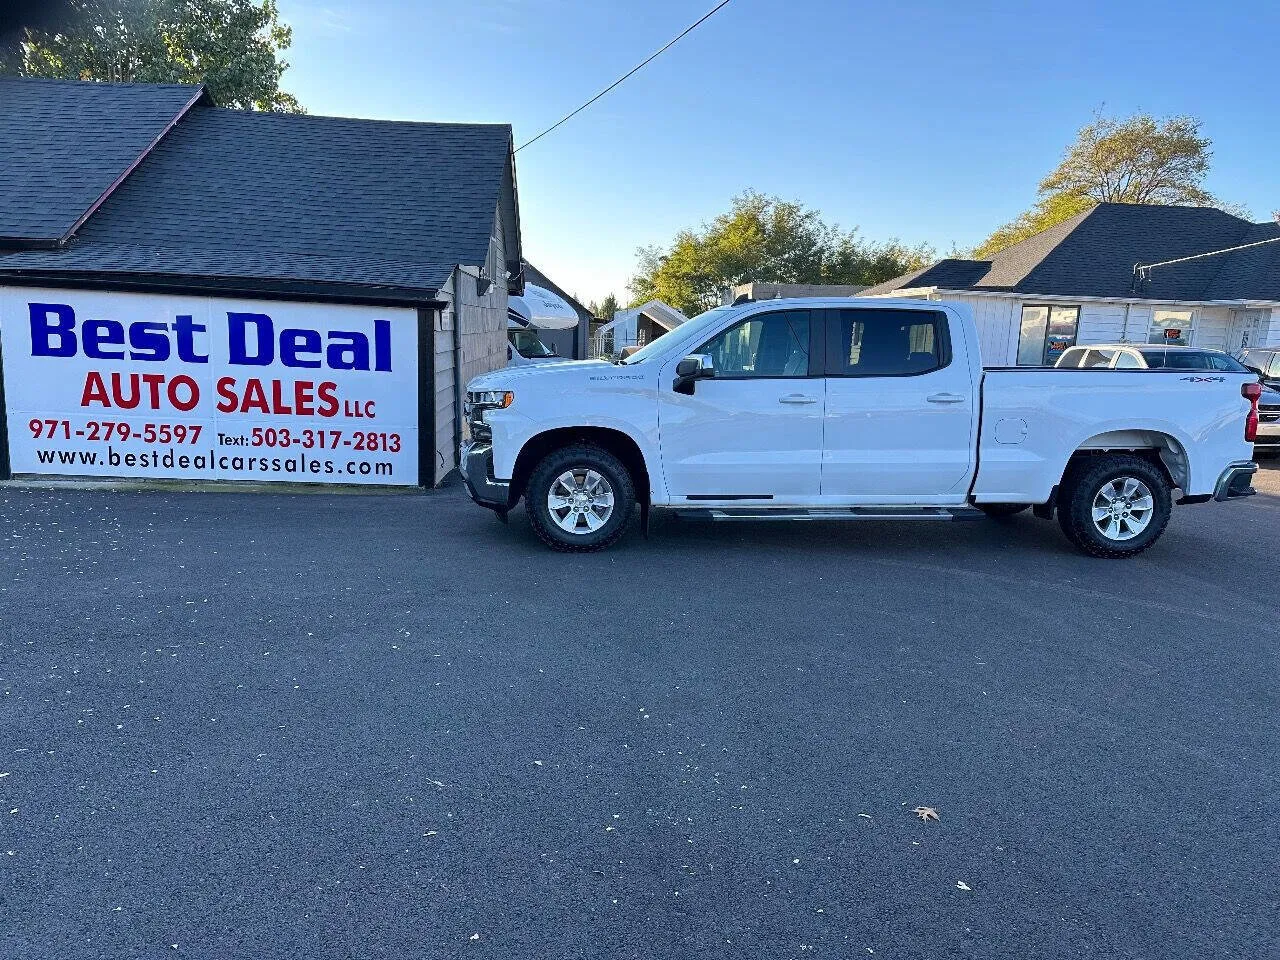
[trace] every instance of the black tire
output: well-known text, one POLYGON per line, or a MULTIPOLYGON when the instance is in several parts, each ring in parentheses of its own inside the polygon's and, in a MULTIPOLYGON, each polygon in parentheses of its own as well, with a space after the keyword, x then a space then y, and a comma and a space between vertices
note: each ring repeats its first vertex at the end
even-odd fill
POLYGON ((978 509, 991 518, 999 519, 1011 517, 1030 508, 1031 504, 1005 503, 985 503, 976 505, 978 509))
POLYGON ((581 443, 552 451, 539 462, 530 477, 525 492, 526 509, 532 526, 538 537, 552 549, 563 552, 589 552, 601 550, 615 543, 624 533, 635 506, 635 491, 633 479, 625 465, 609 451, 591 444, 581 443), (591 470, 606 480, 613 495, 613 509, 599 529, 575 533, 563 528, 552 513, 547 499, 552 487, 565 472, 580 472, 591 470))
POLYGON ((1067 538, 1082 551, 1096 557, 1111 559, 1127 558, 1142 552, 1156 542, 1164 532, 1171 514, 1171 485, 1163 470, 1148 460, 1129 454, 1109 454, 1083 459, 1069 470, 1060 489, 1057 510, 1060 525, 1067 538), (1146 486, 1152 498, 1151 515, 1141 531, 1127 539, 1119 539, 1106 535, 1095 523, 1093 514, 1096 501, 1102 496, 1102 491, 1114 482, 1130 477, 1146 486))

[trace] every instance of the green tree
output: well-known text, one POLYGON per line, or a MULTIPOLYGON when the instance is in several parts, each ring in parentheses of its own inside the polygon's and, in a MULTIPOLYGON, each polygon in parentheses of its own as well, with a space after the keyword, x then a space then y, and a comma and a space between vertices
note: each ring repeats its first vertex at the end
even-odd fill
POLYGON ((1211 140, 1201 135, 1199 121, 1185 115, 1159 121, 1148 115, 1137 115, 1121 120, 1098 115, 1081 130, 1057 167, 1040 182, 1035 207, 998 229, 973 253, 981 259, 1104 202, 1201 206, 1223 206, 1201 186, 1212 160, 1211 140))
POLYGON ((56 27, 26 28, 6 52, 0 50, 0 70, 25 76, 122 82, 205 83, 218 105, 234 108, 282 112, 303 112, 295 97, 280 90, 279 82, 289 64, 280 56, 292 43, 292 29, 279 20, 276 0, 69 0, 67 13, 56 27))
POLYGON ((847 231, 825 223, 818 212, 799 204, 749 190, 732 199, 731 209, 699 228, 680 231, 667 248, 647 246, 638 250, 637 272, 628 285, 637 303, 658 298, 691 316, 718 303, 723 289, 749 281, 787 283, 874 284, 931 261, 934 252, 926 246, 910 248, 895 240, 877 244, 859 239, 855 230, 847 231))
POLYGON ((616 296, 610 292, 598 306, 593 305, 594 309, 592 311, 593 315, 607 322, 612 320, 619 306, 616 296))

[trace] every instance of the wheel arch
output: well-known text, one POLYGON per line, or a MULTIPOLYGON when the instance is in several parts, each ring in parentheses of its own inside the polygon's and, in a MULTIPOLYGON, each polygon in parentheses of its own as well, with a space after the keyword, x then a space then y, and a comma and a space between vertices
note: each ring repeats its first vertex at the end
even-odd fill
POLYGON ((637 503, 646 504, 650 503, 651 487, 648 465, 639 443, 628 433, 614 428, 595 426, 574 426, 548 429, 529 438, 521 448, 515 462, 511 482, 511 503, 517 503, 524 494, 529 478, 540 461, 552 451, 578 443, 589 443, 607 450, 619 459, 627 468, 635 488, 637 503))
POLYGON ((1061 473, 1061 483, 1083 462, 1088 462, 1089 458, 1119 452, 1127 452, 1149 460, 1160 468, 1172 486, 1187 491, 1190 483, 1190 463, 1185 444, 1173 434, 1159 429, 1140 428, 1103 431, 1082 441, 1070 455, 1061 473))

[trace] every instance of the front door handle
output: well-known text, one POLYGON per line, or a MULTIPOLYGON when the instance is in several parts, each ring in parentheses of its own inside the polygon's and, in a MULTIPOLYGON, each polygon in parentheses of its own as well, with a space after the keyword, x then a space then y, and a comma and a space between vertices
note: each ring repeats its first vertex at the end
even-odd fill
POLYGON ((948 404, 961 403, 966 400, 966 396, 950 393, 938 393, 930 395, 926 398, 928 402, 938 404, 948 404))
POLYGON ((817 403, 816 398, 800 394, 789 394, 779 398, 778 403, 800 405, 817 403))

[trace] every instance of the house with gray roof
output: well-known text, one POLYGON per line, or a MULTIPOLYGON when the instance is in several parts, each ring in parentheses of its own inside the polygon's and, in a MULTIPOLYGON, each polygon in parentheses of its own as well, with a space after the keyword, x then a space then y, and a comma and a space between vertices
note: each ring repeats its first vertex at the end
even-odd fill
MULTIPOLYGON (((40 288, 196 298, 218 297, 311 304, 319 317, 327 304, 396 308, 418 318, 415 364, 419 379, 420 483, 433 484, 456 465, 465 382, 506 362, 507 297, 524 287, 512 132, 508 125, 397 122, 230 110, 217 107, 204 87, 0 78, 0 289, 40 288)), ((22 317, 0 317, 7 350, 16 348, 22 317)))
POLYGON ((987 365, 1050 365, 1070 345, 1109 342, 1186 344, 1234 352, 1249 346, 1280 344, 1280 241, 1280 223, 1254 223, 1213 208, 1104 203, 1005 249, 986 260, 948 258, 864 290, 859 296, 920 298, 964 302, 971 307, 980 332, 983 359, 987 365))

